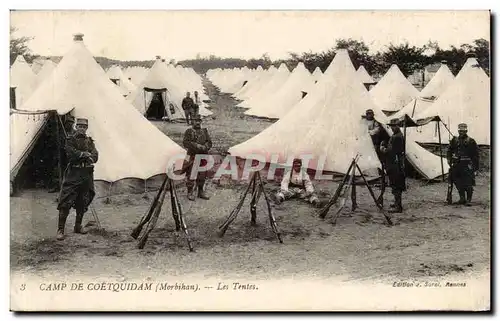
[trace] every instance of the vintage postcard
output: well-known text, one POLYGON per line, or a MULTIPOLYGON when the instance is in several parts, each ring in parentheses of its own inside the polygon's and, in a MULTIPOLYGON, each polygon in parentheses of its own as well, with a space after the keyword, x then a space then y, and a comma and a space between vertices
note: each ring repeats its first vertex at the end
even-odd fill
POLYGON ((10 19, 10 310, 15 311, 490 311, 491 236, 490 161, 490 11, 45 11, 11 10, 10 19))

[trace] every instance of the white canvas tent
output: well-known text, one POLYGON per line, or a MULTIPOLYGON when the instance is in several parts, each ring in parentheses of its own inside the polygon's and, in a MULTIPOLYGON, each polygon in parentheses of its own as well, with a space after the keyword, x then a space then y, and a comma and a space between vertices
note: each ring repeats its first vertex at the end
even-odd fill
MULTIPOLYGON (((148 180, 165 173, 168 161, 177 155, 185 155, 185 151, 144 118, 140 113, 121 96, 119 91, 108 78, 83 43, 83 35, 76 35, 72 46, 53 72, 52 76, 39 87, 21 109, 34 113, 55 110, 59 116, 71 113, 77 118, 81 117, 89 119, 88 134, 94 139, 96 147, 99 152, 99 160, 95 166, 94 177, 97 183, 106 187, 106 194, 118 187, 130 187, 135 186, 144 192, 148 187, 148 180)), ((20 135, 28 136, 24 125, 16 126, 17 119, 11 119, 11 180, 13 169, 18 168, 27 156, 30 146, 36 138, 36 130, 28 130, 30 138, 19 140, 20 135)))
POLYGON ((276 90, 269 94, 265 100, 255 104, 255 106, 245 112, 246 115, 250 115, 268 118, 279 119, 288 113, 303 97, 307 89, 314 84, 314 79, 301 61, 297 66, 283 84, 276 90))
POLYGON ((118 65, 113 65, 106 72, 110 80, 117 86, 124 97, 126 97, 136 90, 137 89, 135 85, 130 81, 128 79, 123 73, 121 69, 118 65))
POLYGON ((233 95, 238 99, 243 100, 250 99, 253 95, 266 85, 272 78, 275 72, 277 72, 277 68, 272 65, 269 69, 258 72, 252 82, 246 85, 240 90, 233 95))
POLYGON ((442 62, 441 66, 433 77, 420 93, 419 96, 422 97, 439 97, 440 94, 444 92, 447 87, 453 82, 454 76, 446 64, 446 62, 442 62))
POLYGON ((277 156, 280 163, 284 163, 290 157, 300 157, 304 155, 310 155, 315 159, 308 164, 310 169, 319 169, 318 164, 324 165, 323 170, 331 172, 343 173, 347 170, 352 159, 357 153, 363 153, 359 163, 361 169, 375 174, 380 164, 370 137, 361 116, 367 108, 375 107, 364 87, 359 80, 346 50, 339 50, 328 68, 313 92, 309 94, 291 111, 278 121, 254 137, 229 149, 231 155, 243 158, 249 158, 256 153, 265 157, 267 162, 271 162, 273 155, 277 156))
POLYGON ((143 81, 146 76, 148 72, 148 68, 137 66, 132 66, 134 67, 129 67, 125 69, 123 73, 130 82, 136 86, 140 84, 143 81))
POLYGON ((47 59, 43 65, 43 67, 41 68, 36 76, 34 88, 36 88, 48 78, 49 78, 55 68, 56 68, 57 64, 52 61, 53 60, 47 59))
POLYGON ((244 101, 239 104, 238 107, 248 108, 251 109, 260 104, 276 92, 286 81, 290 74, 290 72, 286 64, 282 63, 278 69, 269 80, 265 85, 261 86, 260 90, 254 93, 251 97, 244 101))
MULTIPOLYGON (((398 118, 402 117, 406 115, 413 119, 425 110, 433 105, 434 102, 441 94, 453 81, 454 77, 447 65, 443 62, 439 69, 431 80, 426 86, 419 94, 419 96, 415 98, 411 101, 404 107, 392 116, 398 118)), ((411 129, 412 131, 415 129, 411 129)))
POLYGON ((165 117, 172 121, 182 120, 185 119, 185 115, 180 105, 182 100, 182 95, 180 90, 166 78, 168 72, 166 65, 162 62, 160 57, 157 57, 155 63, 149 70, 148 74, 133 94, 130 95, 126 98, 136 107, 139 112, 147 117, 152 117, 158 119, 165 117))
MULTIPOLYGON (((317 161, 324 165, 323 170, 332 172, 343 173, 347 170, 351 160, 357 152, 362 155, 359 164, 362 170, 369 175, 378 175, 377 169, 381 167, 365 123, 361 116, 365 114, 366 109, 373 109, 378 120, 384 124, 389 121, 372 101, 366 89, 359 79, 346 50, 339 50, 321 79, 314 87, 312 91, 294 107, 291 111, 278 121, 257 135, 242 143, 229 149, 231 155, 243 158, 250 158, 256 154, 264 156, 267 162, 273 161, 283 163, 290 157, 299 157, 303 155, 311 155, 315 161, 310 162, 309 168, 318 170, 317 161)), ((441 158, 427 151, 413 141, 407 140, 406 151, 407 159, 425 179, 434 179, 442 175, 441 158)), ((445 174, 447 171, 447 164, 443 164, 445 174)), ((391 134, 389 128, 385 126, 386 130, 391 134)))
POLYGON ((316 67, 312 74, 314 81, 319 81, 319 80, 322 76, 323 74, 320 68, 318 67, 316 67))
POLYGON ((26 61, 23 56, 19 55, 13 64, 10 69, 10 88, 14 88, 15 96, 15 104, 17 108, 25 102, 32 94, 35 87, 36 80, 36 76, 29 65, 26 61))
MULTIPOLYGON (((416 116, 422 121, 429 120, 438 117, 454 133, 456 133, 458 124, 463 123, 468 124, 468 131, 470 136, 475 139, 478 144, 486 145, 490 145, 490 138, 491 134, 490 129, 490 79, 479 65, 475 58, 469 58, 454 80, 438 98, 431 108, 429 108, 416 116)), ((415 133, 415 140, 425 143, 438 143, 438 137, 431 131, 427 127, 433 124, 424 125, 420 133, 415 133)))
POLYGON ((384 112, 396 112, 402 108, 411 101, 411 100, 419 95, 418 91, 404 76, 397 65, 393 64, 384 76, 380 80, 370 91, 370 95, 377 106, 384 112))
POLYGON ((373 79, 366 70, 364 66, 362 65, 358 68, 357 73, 357 74, 359 78, 362 82, 364 84, 369 84, 374 83, 374 81, 373 79))

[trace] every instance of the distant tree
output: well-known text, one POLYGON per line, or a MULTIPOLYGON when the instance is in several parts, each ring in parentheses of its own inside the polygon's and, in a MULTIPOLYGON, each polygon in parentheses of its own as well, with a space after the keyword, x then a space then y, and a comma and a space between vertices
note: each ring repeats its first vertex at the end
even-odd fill
POLYGON ((411 46, 406 42, 406 43, 399 45, 390 44, 385 51, 379 53, 375 58, 382 70, 378 71, 382 73, 389 69, 392 64, 396 64, 404 75, 407 77, 415 71, 424 68, 428 63, 430 59, 423 54, 427 48, 425 46, 421 47, 411 46))
POLYGON ((12 65, 18 55, 22 55, 28 63, 32 63, 33 60, 39 56, 32 53, 28 45, 29 42, 35 38, 31 37, 17 37, 13 34, 18 30, 14 27, 10 27, 10 65, 12 65))

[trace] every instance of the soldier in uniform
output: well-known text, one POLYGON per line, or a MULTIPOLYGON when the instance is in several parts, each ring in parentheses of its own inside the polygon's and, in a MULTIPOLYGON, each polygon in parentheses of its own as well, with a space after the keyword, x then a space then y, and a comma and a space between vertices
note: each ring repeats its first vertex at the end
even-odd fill
POLYGON ((186 96, 182 101, 181 105, 185 113, 186 121, 188 125, 193 121, 194 102, 192 98, 190 96, 190 92, 188 92, 187 91, 186 96))
POLYGON ((98 160, 98 152, 91 137, 87 136, 88 123, 87 119, 80 118, 76 120, 75 131, 66 139, 65 150, 68 164, 65 170, 64 177, 59 198, 58 208, 59 212, 57 239, 60 240, 64 239, 64 232, 67 217, 71 208, 75 208, 76 212, 76 217, 74 229, 75 233, 84 234, 88 233, 82 225, 83 217, 95 195, 93 176, 94 170, 94 165, 98 160))
POLYGON ((194 116, 199 115, 199 111, 201 103, 201 100, 198 94, 198 91, 194 91, 194 97, 193 114, 196 115, 194 116))
POLYGON ((473 191, 473 186, 475 186, 475 173, 479 168, 479 151, 476 141, 467 135, 467 125, 463 123, 458 125, 459 137, 453 137, 450 143, 447 153, 447 157, 448 163, 451 167, 451 171, 452 179, 459 193, 460 199, 458 204, 464 204, 470 207, 473 191))
POLYGON ((320 202, 316 194, 312 183, 308 174, 304 168, 302 168, 302 161, 296 158, 293 162, 291 173, 285 172, 280 189, 276 195, 276 202, 279 204, 285 200, 296 198, 303 200, 319 208, 320 202))
MULTIPOLYGON (((194 189, 195 181, 198 188, 198 197, 202 199, 208 200, 209 198, 205 192, 204 188, 206 177, 206 172, 198 172, 196 178, 191 179, 191 173, 194 163, 196 155, 202 155, 207 154, 212 147, 212 142, 207 129, 201 127, 201 115, 196 115, 193 120, 192 128, 188 128, 184 134, 183 143, 184 146, 187 150, 188 159, 183 168, 186 175, 187 181, 186 183, 188 191, 188 200, 195 201, 194 189)), ((206 160, 201 158, 201 166, 206 166, 206 160)))
POLYGON ((406 185, 404 169, 404 163, 405 159, 404 152, 404 138, 400 128, 398 119, 391 119, 389 124, 393 133, 388 142, 389 143, 382 142, 380 150, 385 156, 385 162, 390 184, 394 197, 395 203, 391 205, 390 213, 400 213, 403 211, 402 202, 402 192, 406 190, 406 185))
POLYGON ((383 158, 380 152, 380 145, 384 139, 384 134, 386 134, 387 135, 381 125, 374 117, 374 113, 372 109, 368 109, 365 113, 365 117, 369 133, 376 151, 377 155, 382 162, 383 158))

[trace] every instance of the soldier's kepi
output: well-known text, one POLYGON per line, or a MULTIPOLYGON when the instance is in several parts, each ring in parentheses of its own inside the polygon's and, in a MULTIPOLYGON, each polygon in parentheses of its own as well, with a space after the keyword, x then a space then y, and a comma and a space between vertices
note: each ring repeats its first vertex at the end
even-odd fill
POLYGON ((469 137, 467 133, 468 129, 465 123, 458 124, 459 137, 453 137, 450 143, 447 153, 447 159, 450 166, 452 179, 459 193, 460 199, 458 204, 464 204, 470 206, 473 192, 473 186, 475 186, 475 173, 479 168, 479 152, 477 144, 475 140, 469 137))
POLYGON ((69 135, 65 144, 65 152, 67 160, 67 165, 65 171, 60 194, 58 207, 59 213, 57 239, 60 240, 64 239, 66 220, 72 207, 76 210, 76 218, 74 228, 74 233, 84 234, 88 232, 82 226, 83 216, 88 209, 95 195, 94 182, 93 178, 94 170, 94 165, 98 160, 98 152, 95 146, 93 139, 86 134, 88 127, 88 120, 83 118, 78 118, 76 121, 74 132, 69 135))
POLYGON ((187 129, 184 135, 183 142, 184 147, 187 149, 188 158, 183 167, 183 172, 185 172, 187 181, 186 183, 188 191, 188 200, 195 201, 194 188, 195 181, 198 188, 198 197, 207 200, 209 199, 205 191, 206 172, 198 171, 194 178, 191 177, 191 173, 195 164, 195 161, 200 161, 197 167, 206 166, 207 162, 206 159, 196 158, 196 155, 206 155, 212 147, 212 142, 207 129, 201 127, 201 115, 195 115, 193 119, 193 127, 187 129))

